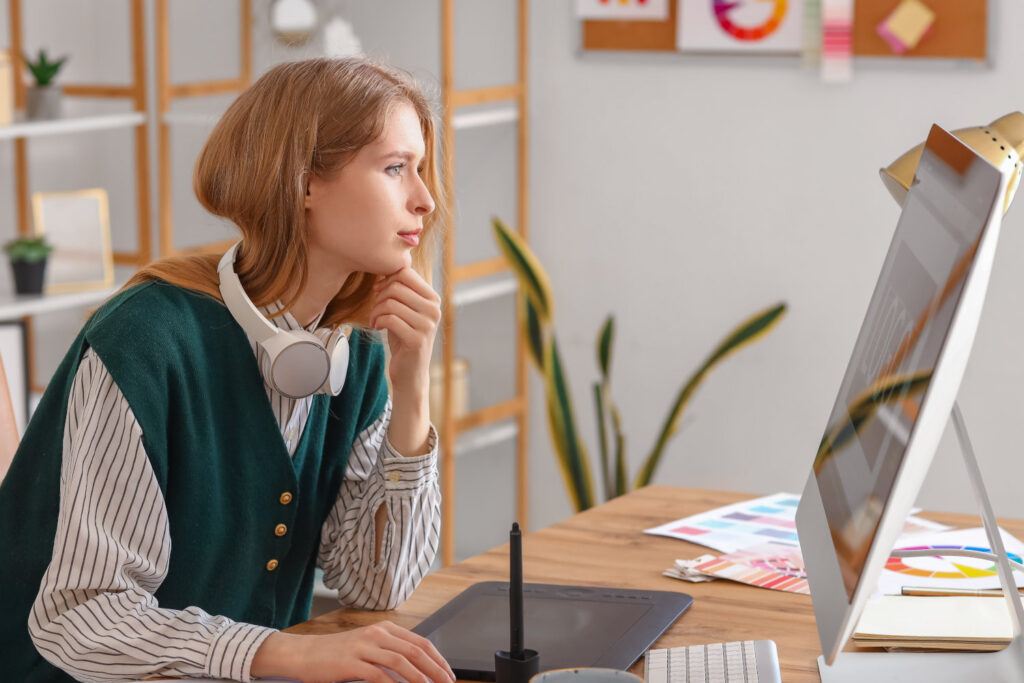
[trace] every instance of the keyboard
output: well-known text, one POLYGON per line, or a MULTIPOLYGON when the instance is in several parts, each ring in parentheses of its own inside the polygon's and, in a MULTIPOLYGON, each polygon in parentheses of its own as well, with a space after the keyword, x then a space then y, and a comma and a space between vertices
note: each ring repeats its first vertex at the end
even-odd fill
POLYGON ((648 650, 645 658, 644 679, 646 683, 781 683, 776 644, 770 640, 740 641, 648 650))

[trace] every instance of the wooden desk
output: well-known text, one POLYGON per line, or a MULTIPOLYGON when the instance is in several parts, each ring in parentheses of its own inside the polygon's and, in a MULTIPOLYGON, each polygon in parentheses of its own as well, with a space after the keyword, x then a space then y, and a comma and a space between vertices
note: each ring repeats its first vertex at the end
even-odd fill
MULTIPOLYGON (((722 580, 703 583, 690 583, 661 576, 661 571, 671 566, 676 558, 691 558, 711 550, 679 540, 643 534, 643 530, 672 520, 758 496, 651 485, 524 537, 524 578, 527 582, 605 586, 686 592, 695 598, 693 606, 656 642, 659 647, 738 640, 771 638, 777 643, 784 682, 819 681, 816 662, 820 650, 810 597, 757 588, 722 580)), ((508 548, 506 544, 427 576, 411 598, 397 610, 386 612, 338 610, 288 629, 297 633, 329 633, 388 619, 410 629, 471 584, 479 581, 507 580, 508 548)), ((958 527, 981 526, 980 519, 969 515, 926 513, 927 518, 958 527)), ((1002 527, 1018 537, 1024 537, 1024 521, 999 520, 1002 527)), ((642 676, 642 658, 631 670, 642 676)))

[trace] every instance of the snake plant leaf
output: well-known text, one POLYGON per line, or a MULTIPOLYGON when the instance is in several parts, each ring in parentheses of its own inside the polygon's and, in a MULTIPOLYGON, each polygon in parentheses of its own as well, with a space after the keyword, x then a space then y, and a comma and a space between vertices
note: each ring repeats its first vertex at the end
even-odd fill
POLYGON ((610 363, 611 351, 614 334, 614 317, 609 315, 604 324, 599 334, 598 345, 598 361, 603 380, 606 384, 610 375, 610 363))
POLYGON ((508 227, 496 216, 492 220, 494 234, 499 248, 511 267, 521 287, 534 305, 538 318, 545 324, 550 324, 553 314, 553 299, 548 275, 531 249, 518 233, 508 227))
POLYGON ((609 466, 607 431, 603 393, 604 387, 602 383, 596 381, 593 385, 593 390, 599 440, 599 457, 601 481, 602 481, 605 501, 610 498, 613 490, 609 466))
POLYGON ((520 298, 523 308, 523 333, 529 354, 539 372, 544 372, 543 329, 536 309, 528 296, 522 293, 520 298))
POLYGON ((616 432, 616 449, 615 458, 616 466, 615 489, 615 495, 620 496, 627 493, 627 466, 625 458, 624 438, 621 432, 616 432))
POLYGON ((855 399, 847 411, 846 419, 842 420, 831 429, 827 430, 818 449, 813 466, 816 473, 825 462, 858 434, 861 430, 877 413, 878 408, 883 404, 906 399, 923 393, 930 382, 934 370, 928 369, 914 373, 901 373, 882 378, 876 381, 855 399))
POLYGON ((609 412, 611 416, 612 425, 615 441, 616 487, 616 496, 625 494, 627 491, 627 468, 625 454, 625 437, 622 428, 621 417, 616 405, 609 396, 608 402, 609 412))
POLYGON ((715 365, 737 349, 762 337, 776 324, 787 308, 783 302, 756 314, 743 322, 724 338, 682 388, 668 415, 653 449, 644 463, 635 480, 635 489, 649 484, 664 452, 665 447, 672 436, 677 432, 680 419, 683 411, 690 398, 701 382, 715 365))
POLYGON ((557 433, 556 448, 566 486, 578 512, 592 507, 594 502, 593 489, 588 455, 577 431, 569 388, 565 380, 556 341, 553 335, 545 348, 545 380, 549 420, 553 434, 557 433))

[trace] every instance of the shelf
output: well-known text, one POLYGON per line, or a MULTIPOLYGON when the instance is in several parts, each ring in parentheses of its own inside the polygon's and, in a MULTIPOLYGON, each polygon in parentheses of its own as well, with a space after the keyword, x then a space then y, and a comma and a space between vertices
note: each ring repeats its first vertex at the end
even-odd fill
POLYGON ((64 294, 18 295, 11 293, 0 294, 0 320, 7 320, 20 318, 24 316, 54 312, 66 309, 92 305, 101 303, 118 291, 121 285, 109 288, 64 294))
POLYGON ((483 283, 457 287, 453 295, 453 306, 463 306, 491 299, 516 292, 519 284, 513 275, 508 275, 501 278, 483 283))
POLYGON ((504 107, 486 111, 463 113, 457 113, 452 117, 452 127, 457 130, 514 122, 518 120, 519 116, 517 107, 504 107))
POLYGON ((513 439, 518 435, 518 427, 514 419, 482 426, 466 432, 459 436, 456 442, 455 449, 456 458, 465 456, 475 451, 513 439))
MULTIPOLYGON (((518 109, 512 106, 484 111, 454 114, 453 119, 453 126, 455 130, 460 130, 514 122, 519 119, 518 109)), ((162 117, 163 123, 174 124, 212 126, 220 119, 220 114, 206 113, 174 112, 167 112, 162 117)))
POLYGON ((145 123, 145 114, 141 112, 125 112, 127 113, 33 121, 21 121, 5 126, 0 126, 0 139, 10 139, 34 137, 107 129, 134 127, 145 123))
POLYGON ((166 112, 162 118, 162 122, 169 124, 177 124, 196 125, 212 127, 217 123, 220 118, 221 114, 209 113, 175 112, 166 112))

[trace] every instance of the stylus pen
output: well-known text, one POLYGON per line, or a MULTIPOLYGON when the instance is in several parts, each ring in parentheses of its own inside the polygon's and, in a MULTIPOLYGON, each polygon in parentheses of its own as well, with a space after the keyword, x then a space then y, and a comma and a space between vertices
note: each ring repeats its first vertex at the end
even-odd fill
POLYGON ((523 631, 523 588, 522 565, 522 535, 518 523, 514 521, 510 534, 510 574, 509 595, 510 617, 510 655, 516 659, 523 659, 524 654, 523 631))
POLYGON ((951 596, 1000 597, 1004 595, 1002 588, 986 589, 957 589, 930 587, 919 587, 903 586, 901 589, 901 595, 906 596, 951 596))

